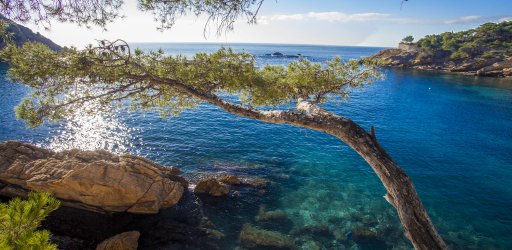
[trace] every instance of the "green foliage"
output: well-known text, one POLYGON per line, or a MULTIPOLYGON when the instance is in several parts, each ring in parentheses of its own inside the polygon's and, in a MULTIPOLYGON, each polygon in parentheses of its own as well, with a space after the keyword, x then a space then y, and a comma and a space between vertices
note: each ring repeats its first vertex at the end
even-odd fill
POLYGON ((59 207, 60 202, 52 197, 47 193, 29 193, 28 200, 22 200, 19 198, 14 198, 7 204, 0 203, 0 249, 25 250, 25 249, 42 250, 50 250, 57 249, 57 245, 50 243, 50 233, 45 230, 36 231, 45 217, 59 207))
POLYGON ((11 64, 8 74, 12 80, 21 82, 34 89, 32 96, 21 103, 16 110, 18 118, 26 120, 29 126, 37 126, 46 119, 55 120, 68 116, 77 106, 88 106, 93 102, 100 105, 93 112, 103 109, 108 110, 111 104, 126 101, 130 102, 132 109, 159 109, 163 116, 176 115, 184 110, 195 106, 202 101, 201 96, 216 95, 236 95, 243 104, 253 106, 275 106, 294 103, 301 98, 317 103, 325 102, 330 97, 345 97, 352 89, 374 81, 382 75, 371 65, 360 66, 356 61, 343 62, 339 57, 327 62, 324 66, 301 59, 286 66, 271 66, 257 67, 253 56, 243 52, 239 53, 225 48, 210 54, 200 53, 190 58, 183 56, 166 56, 163 51, 146 52, 139 50, 131 51, 125 43, 103 43, 98 47, 90 47, 84 50, 72 48, 59 52, 52 51, 42 44, 27 43, 22 47, 10 46, 0 52, 0 56, 11 64))
POLYGON ((431 58, 427 53, 423 52, 422 52, 418 54, 416 58, 416 60, 421 61, 425 61, 430 59, 431 58))
POLYGON ((12 20, 19 22, 27 22, 32 20, 37 24, 41 24, 45 26, 49 26, 51 20, 66 21, 76 23, 80 25, 92 25, 104 26, 108 23, 119 17, 119 10, 124 1, 120 0, 107 0, 109 1, 95 0, 67 1, 55 0, 47 0, 43 1, 33 0, 10 0, 8 1, 0 1, 0 14, 12 20))
POLYGON ((482 58, 490 59, 494 58, 498 58, 499 56, 493 53, 489 52, 485 52, 484 54, 483 52, 482 58))
POLYGON ((489 51, 501 51, 501 54, 505 54, 512 46, 512 20, 499 23, 486 23, 477 28, 459 32, 446 32, 439 35, 428 35, 418 41, 417 44, 427 51, 431 53, 442 50, 450 51, 452 53, 447 57, 451 60, 461 60, 469 58, 477 58, 481 57, 485 58, 489 58, 489 51))
POLYGON ((456 51, 451 54, 449 58, 454 61, 462 60, 466 59, 470 57, 468 53, 456 51))
MULTIPOLYGON (((107 24, 122 16, 121 12, 124 1, 120 0, 89 0, 73 1, 51 0, 40 1, 36 0, 9 0, 7 1, 0 1, 0 14, 12 20, 25 23, 29 21, 33 21, 37 24, 41 24, 46 27, 50 26, 52 20, 63 22, 69 22, 87 26, 95 25, 105 28, 107 24)), ((235 20, 241 17, 247 17, 247 20, 250 24, 256 22, 256 14, 264 0, 181 0, 177 1, 157 0, 137 0, 139 10, 152 13, 162 29, 170 28, 175 24, 176 19, 186 14, 204 15, 208 16, 208 23, 216 23, 219 31, 232 29, 235 20)))
POLYGON ((405 37, 401 40, 404 42, 411 43, 414 41, 414 37, 410 35, 405 37))

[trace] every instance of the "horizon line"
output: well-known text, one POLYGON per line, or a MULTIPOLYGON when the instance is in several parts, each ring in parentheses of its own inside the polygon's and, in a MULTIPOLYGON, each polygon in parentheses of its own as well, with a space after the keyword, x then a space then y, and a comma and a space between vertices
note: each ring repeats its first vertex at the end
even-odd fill
POLYGON ((299 46, 322 46, 327 47, 325 46, 336 47, 356 47, 377 48, 395 48, 393 47, 387 46, 353 45, 342 45, 324 44, 320 44, 298 43, 287 43, 265 42, 198 42, 194 41, 188 42, 151 42, 131 41, 126 41, 130 44, 189 44, 194 45, 192 44, 220 45, 224 44, 231 45, 276 45, 299 46))

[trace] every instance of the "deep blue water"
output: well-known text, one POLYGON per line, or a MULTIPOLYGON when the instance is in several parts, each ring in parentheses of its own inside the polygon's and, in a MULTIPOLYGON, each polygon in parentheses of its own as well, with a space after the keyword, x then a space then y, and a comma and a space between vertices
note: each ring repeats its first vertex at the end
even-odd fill
MULTIPOLYGON (((6 66, 0 69, 0 141, 15 139, 31 142, 58 150, 73 147, 88 149, 102 148, 116 152, 129 152, 145 156, 162 164, 179 166, 189 177, 220 171, 259 176, 272 180, 271 188, 265 196, 243 197, 239 200, 216 204, 207 209, 208 217, 226 234, 225 245, 232 247, 236 244, 239 231, 243 223, 259 224, 254 218, 260 205, 265 204, 269 210, 281 209, 289 216, 289 225, 271 228, 285 233, 312 225, 326 225, 341 235, 350 231, 367 230, 378 236, 376 241, 337 240, 313 235, 313 239, 331 248, 358 247, 365 249, 390 248, 410 248, 393 209, 382 197, 385 193, 384 188, 370 168, 358 155, 340 141, 323 133, 290 126, 264 123, 234 116, 206 103, 171 120, 162 119, 156 111, 148 113, 117 111, 113 114, 102 114, 92 117, 78 113, 71 121, 45 125, 36 129, 27 129, 22 121, 16 121, 13 108, 30 91, 23 86, 4 80, 6 66)), ((353 119, 367 129, 374 124, 380 142, 411 177, 433 221, 449 245, 455 249, 512 249, 512 82, 500 79, 467 77, 455 75, 395 70, 384 70, 386 79, 357 90, 347 100, 334 104, 329 104, 326 108, 353 119)), ((344 58, 358 58, 377 52, 380 48, 234 44, 232 48, 256 55, 259 64, 285 64, 295 59, 278 59, 265 56, 276 51, 292 55, 300 53, 312 61, 322 62, 336 56, 344 58)), ((168 54, 187 54, 216 51, 221 45, 205 44, 138 44, 143 49, 163 48, 168 54)))

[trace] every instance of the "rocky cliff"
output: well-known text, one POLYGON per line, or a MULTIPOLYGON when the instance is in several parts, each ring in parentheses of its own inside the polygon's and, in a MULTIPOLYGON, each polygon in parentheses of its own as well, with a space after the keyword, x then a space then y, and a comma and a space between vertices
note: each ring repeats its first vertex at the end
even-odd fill
POLYGON ((458 32, 445 32, 441 34, 428 35, 420 39, 416 42, 401 42, 397 49, 386 49, 363 60, 383 66, 418 69, 425 70, 434 70, 452 72, 458 72, 470 75, 501 77, 512 77, 512 20, 499 23, 486 23, 476 28, 458 32))
POLYGON ((429 53, 420 49, 418 51, 397 49, 385 49, 369 57, 364 59, 364 61, 373 62, 380 66, 389 67, 414 69, 435 71, 454 72, 470 75, 481 76, 504 77, 512 77, 512 57, 496 58, 469 58, 456 61, 448 60, 447 55, 442 53, 429 53))

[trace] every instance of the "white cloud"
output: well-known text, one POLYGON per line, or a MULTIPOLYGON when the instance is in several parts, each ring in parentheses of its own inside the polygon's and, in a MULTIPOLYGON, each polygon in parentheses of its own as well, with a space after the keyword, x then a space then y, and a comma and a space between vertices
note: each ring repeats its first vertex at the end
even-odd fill
POLYGON ((268 24, 272 21, 294 21, 303 20, 305 17, 305 15, 301 14, 293 14, 291 15, 283 15, 263 16, 258 16, 258 23, 263 24, 268 24))
POLYGON ((334 22, 361 22, 383 20, 387 20, 390 18, 390 14, 378 13, 364 13, 348 14, 340 12, 310 12, 306 14, 296 14, 264 16, 259 16, 257 21, 261 24, 268 24, 274 21, 295 21, 312 20, 334 22))
POLYGON ((510 17, 504 17, 498 20, 500 22, 508 21, 512 21, 512 16, 510 17))
POLYGON ((390 14, 376 13, 365 13, 347 14, 340 12, 309 12, 307 16, 313 19, 322 21, 337 22, 349 22, 353 21, 362 22, 369 21, 384 20, 390 17, 390 14))
POLYGON ((310 13, 292 14, 284 14, 268 16, 259 16, 258 23, 263 24, 269 24, 276 21, 311 21, 338 22, 342 23, 355 22, 373 22, 375 21, 402 24, 417 24, 434 25, 443 24, 447 25, 462 24, 468 24, 481 23, 491 21, 496 21, 500 22, 505 21, 512 21, 512 17, 505 16, 465 16, 454 19, 442 20, 444 19, 433 19, 407 18, 395 17, 390 14, 370 12, 368 13, 359 13, 349 14, 341 12, 308 12, 310 13))
POLYGON ((481 16, 465 16, 456 19, 444 21, 445 24, 464 24, 478 22, 480 22, 485 18, 481 16))

